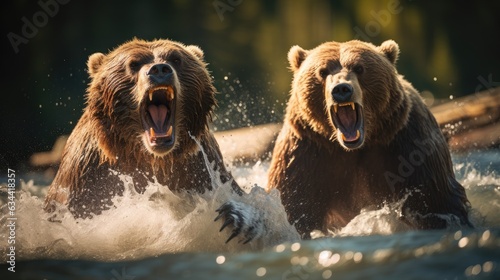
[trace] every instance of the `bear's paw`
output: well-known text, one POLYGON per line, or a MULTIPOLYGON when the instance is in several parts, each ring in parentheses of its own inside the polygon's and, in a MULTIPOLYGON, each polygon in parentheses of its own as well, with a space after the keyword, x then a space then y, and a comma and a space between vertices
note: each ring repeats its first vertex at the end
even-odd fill
POLYGON ((224 222, 219 231, 225 230, 223 229, 232 224, 233 230, 226 242, 227 243, 234 238, 239 235, 243 236, 243 245, 253 240, 262 237, 265 231, 265 226, 262 218, 262 214, 254 207, 241 202, 229 200, 216 210, 219 214, 214 220, 224 219, 224 222))

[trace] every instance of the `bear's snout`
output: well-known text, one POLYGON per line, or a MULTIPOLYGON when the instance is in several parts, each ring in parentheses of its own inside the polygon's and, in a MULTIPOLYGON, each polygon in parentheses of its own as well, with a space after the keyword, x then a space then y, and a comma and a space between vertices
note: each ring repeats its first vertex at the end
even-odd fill
POLYGON ((336 130, 337 140, 345 149, 350 150, 359 148, 363 145, 365 133, 364 126, 364 120, 363 107, 358 101, 360 93, 360 89, 356 89, 356 97, 354 94, 355 86, 348 82, 341 82, 337 84, 332 83, 333 87, 330 92, 333 103, 330 106, 329 113, 332 123, 336 130))
POLYGON ((337 85, 332 89, 332 94, 334 101, 338 103, 342 103, 351 101, 351 99, 353 92, 353 87, 349 84, 345 83, 341 83, 337 85))
POLYGON ((156 84, 172 84, 173 70, 171 66, 165 63, 161 63, 151 66, 151 67, 146 74, 149 77, 150 81, 156 84))

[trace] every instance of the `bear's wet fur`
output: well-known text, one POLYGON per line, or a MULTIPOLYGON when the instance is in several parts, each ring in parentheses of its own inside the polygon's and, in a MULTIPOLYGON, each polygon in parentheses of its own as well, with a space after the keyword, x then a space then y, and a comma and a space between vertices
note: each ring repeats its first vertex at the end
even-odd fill
POLYGON ((456 217, 461 225, 472 226, 468 218, 469 204, 465 191, 455 178, 448 146, 433 115, 423 102, 417 90, 397 72, 395 65, 399 55, 399 46, 392 40, 385 41, 379 46, 356 40, 342 43, 326 42, 309 51, 295 45, 289 50, 288 59, 294 76, 283 126, 275 145, 269 172, 268 189, 278 188, 290 221, 304 238, 309 238, 312 230, 320 230, 326 232, 343 227, 365 207, 374 206, 380 207, 385 203, 405 199, 401 210, 401 218, 415 229, 443 229, 449 225, 443 216, 456 217))
POLYGON ((211 178, 202 154, 193 137, 201 144, 210 162, 214 162, 223 183, 232 180, 234 191, 241 191, 224 165, 219 147, 208 126, 216 103, 213 83, 204 61, 203 52, 199 47, 168 40, 149 41, 134 39, 119 46, 107 54, 97 53, 90 56, 87 65, 91 81, 87 90, 86 105, 83 114, 68 139, 58 171, 48 191, 44 207, 47 212, 53 212, 59 204, 65 205, 76 218, 89 218, 113 207, 112 198, 123 194, 126 187, 118 175, 127 174, 133 178, 135 191, 142 194, 149 182, 157 182, 175 191, 182 190, 200 192, 212 189, 211 178))

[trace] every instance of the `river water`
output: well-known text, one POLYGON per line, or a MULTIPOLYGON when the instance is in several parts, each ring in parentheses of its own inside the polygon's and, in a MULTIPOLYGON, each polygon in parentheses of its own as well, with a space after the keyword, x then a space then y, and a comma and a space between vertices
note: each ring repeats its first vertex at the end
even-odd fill
MULTIPOLYGON (((61 207, 57 222, 48 222, 49 215, 41 210, 46 187, 17 174, 15 220, 15 247, 12 251, 7 243, 12 232, 7 225, 10 213, 7 207, 8 196, 4 184, 1 193, 0 266, 0 279, 264 279, 500 279, 500 150, 488 150, 453 156, 454 166, 458 179, 464 186, 473 208, 471 217, 476 229, 451 228, 446 230, 414 231, 409 229, 397 219, 398 202, 387 205, 381 209, 365 209, 345 228, 328 236, 315 235, 315 240, 300 241, 294 228, 288 224, 277 193, 266 194, 260 187, 265 187, 268 162, 259 162, 254 165, 230 167, 240 185, 246 186, 248 194, 243 198, 233 197, 228 186, 216 181, 217 189, 198 196, 172 193, 164 186, 152 182, 145 194, 136 194, 131 187, 124 196, 115 199, 116 207, 92 219, 75 220, 61 207), (237 238, 225 244, 232 229, 219 230, 221 221, 214 222, 217 208, 226 200, 238 200, 261 214, 267 230, 266 235, 246 245, 237 238), (9 271, 13 264, 7 263, 13 250, 15 254, 15 272, 9 271)), ((122 175, 122 180, 128 184, 133 179, 122 175)))

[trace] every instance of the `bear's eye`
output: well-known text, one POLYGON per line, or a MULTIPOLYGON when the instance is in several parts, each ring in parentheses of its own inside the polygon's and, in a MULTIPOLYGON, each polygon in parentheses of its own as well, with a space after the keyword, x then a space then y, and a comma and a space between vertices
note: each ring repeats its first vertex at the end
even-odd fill
POLYGON ((353 67, 353 72, 355 72, 357 74, 362 74, 364 71, 364 69, 362 65, 357 65, 353 67))
POLYGON ((329 73, 328 69, 324 68, 320 69, 318 73, 319 73, 319 74, 324 80, 329 74, 329 73))
POLYGON ((170 61, 177 66, 179 66, 181 64, 181 60, 179 56, 177 54, 173 54, 168 60, 170 61))
POLYGON ((140 62, 138 61, 133 60, 129 62, 129 68, 133 71, 138 71, 140 67, 140 62))

